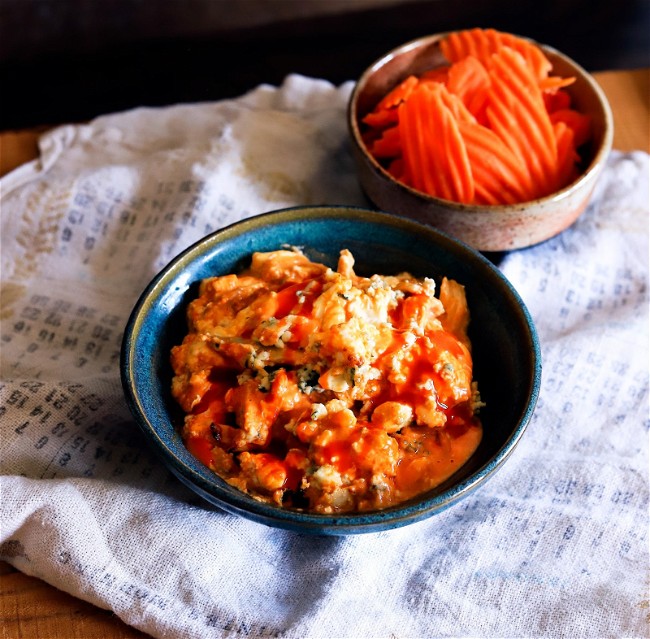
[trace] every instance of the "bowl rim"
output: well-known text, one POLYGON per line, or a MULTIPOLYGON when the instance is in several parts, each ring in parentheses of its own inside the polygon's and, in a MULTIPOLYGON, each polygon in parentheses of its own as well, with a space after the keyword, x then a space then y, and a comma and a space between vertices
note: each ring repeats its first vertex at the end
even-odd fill
POLYGON ((599 173, 612 148, 614 123, 610 104, 603 90, 590 73, 574 60, 557 49, 526 36, 511 34, 535 44, 546 53, 550 53, 568 65, 574 67, 596 96, 604 114, 605 123, 602 142, 594 153, 589 165, 578 178, 561 189, 545 196, 519 203, 490 205, 480 204, 466 204, 433 196, 407 185, 396 179, 370 154, 362 138, 359 122, 356 115, 359 96, 368 81, 376 71, 384 66, 397 56, 415 49, 436 43, 449 34, 459 32, 451 30, 417 37, 393 48, 372 62, 362 73, 354 85, 348 101, 346 112, 348 128, 353 144, 372 168, 391 184, 415 198, 451 209, 455 212, 471 215, 482 215, 491 213, 497 210, 507 212, 512 211, 525 212, 526 208, 548 202, 561 202, 590 182, 595 174, 599 173))
POLYGON ((518 444, 531 419, 539 397, 541 382, 541 353, 538 335, 530 313, 516 290, 503 273, 479 252, 463 242, 433 227, 386 212, 345 205, 299 205, 271 211, 240 220, 215 231, 195 242, 182 251, 157 273, 140 295, 127 321, 120 350, 120 374, 124 393, 130 412, 149 444, 167 467, 179 480, 212 504, 266 525, 316 534, 341 535, 383 531, 419 521, 445 509, 480 486, 502 466, 518 444), (185 266, 212 248, 225 242, 232 241, 262 225, 266 227, 299 221, 307 223, 318 220, 346 220, 352 217, 354 221, 360 220, 376 224, 400 227, 410 233, 423 234, 485 267, 515 301, 531 347, 532 376, 525 407, 510 435, 487 461, 465 478, 442 492, 428 496, 421 496, 383 510, 329 515, 284 509, 255 499, 240 490, 223 491, 227 484, 221 477, 206 467, 203 474, 175 455, 158 432, 158 428, 146 413, 141 402, 142 393, 134 383, 135 348, 138 334, 150 305, 159 302, 166 289, 166 284, 182 272, 185 266))

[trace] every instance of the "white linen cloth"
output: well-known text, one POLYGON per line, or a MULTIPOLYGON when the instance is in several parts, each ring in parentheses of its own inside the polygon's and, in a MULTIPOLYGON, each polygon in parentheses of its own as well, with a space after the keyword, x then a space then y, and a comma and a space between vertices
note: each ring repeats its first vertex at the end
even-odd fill
POLYGON ((119 615, 126 622, 156 637, 346 637, 648 637, 648 155, 613 152, 588 209, 573 227, 543 244, 507 254, 499 266, 525 300, 538 329, 544 362, 542 390, 535 415, 516 451, 495 477, 468 498, 428 520, 392 531, 337 538, 304 536, 258 524, 211 507, 177 482, 149 452, 125 406, 118 371, 120 339, 129 313, 145 285, 177 253, 212 230, 245 217, 302 203, 367 205, 357 182, 347 141, 345 110, 352 83, 336 87, 317 79, 290 75, 281 87, 261 86, 236 100, 133 111, 101 117, 85 126, 62 126, 41 138, 41 158, 2 179, 1 492, 0 555, 16 568, 119 615))

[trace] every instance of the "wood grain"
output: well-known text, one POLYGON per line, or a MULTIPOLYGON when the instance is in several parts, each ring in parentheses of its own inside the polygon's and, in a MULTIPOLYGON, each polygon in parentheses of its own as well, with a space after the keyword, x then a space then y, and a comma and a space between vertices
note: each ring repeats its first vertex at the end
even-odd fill
POLYGON ((145 639, 149 636, 125 624, 115 614, 78 599, 53 587, 38 579, 22 574, 5 562, 0 562, 0 612, 2 639, 145 639))
POLYGON ((0 176, 4 175, 15 168, 37 157, 38 155, 38 139, 41 134, 47 130, 47 127, 39 127, 37 128, 19 131, 5 131, 0 134, 0 176))
MULTIPOLYGON (((141 639, 148 636, 125 624, 111 612, 103 610, 66 594, 38 579, 24 575, 5 562, 0 562, 0 618, 2 622, 2 639, 141 639)), ((606 93, 613 112, 615 125, 614 148, 623 151, 643 150, 650 153, 650 69, 594 73, 594 76, 606 93)), ((24 163, 38 157, 37 137, 48 127, 38 127, 24 131, 7 131, 0 133, 0 176, 5 174, 24 163)))
POLYGON ((639 69, 628 71, 613 71, 601 72, 593 74, 605 93, 611 106, 614 120, 614 140, 613 147, 618 150, 625 151, 642 150, 650 153, 650 69, 639 69))

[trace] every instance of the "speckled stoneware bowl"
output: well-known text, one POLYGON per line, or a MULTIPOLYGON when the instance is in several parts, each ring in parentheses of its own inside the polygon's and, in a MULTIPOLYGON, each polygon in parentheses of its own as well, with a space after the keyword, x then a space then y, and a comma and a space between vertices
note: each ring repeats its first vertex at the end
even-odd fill
POLYGON ((421 520, 447 508, 479 486, 503 465, 522 435, 530 419, 538 397, 541 372, 540 352, 535 328, 521 298, 498 270, 476 251, 431 228, 397 216, 348 207, 300 207, 254 217, 214 233, 177 256, 151 283, 138 301, 127 324, 122 347, 121 374, 127 402, 139 427, 168 468, 184 483, 214 505, 265 524, 306 533, 340 535, 384 530, 421 520), (235 272, 247 266, 254 251, 274 251, 286 245, 301 246, 307 255, 335 268, 340 250, 349 247, 356 259, 355 270, 362 275, 398 273, 407 270, 418 276, 451 277, 465 285, 471 316, 469 335, 472 341, 475 371, 486 406, 481 412, 485 437, 471 460, 440 487, 397 507, 371 513, 328 516, 296 512, 259 502, 229 485, 194 458, 185 448, 177 430, 183 418, 170 393, 172 373, 169 361, 170 347, 181 342, 186 332, 186 310, 188 302, 196 296, 200 279, 235 272))
POLYGON ((351 95, 348 107, 348 126, 360 183, 367 196, 379 209, 408 217, 434 226, 482 251, 504 251, 530 246, 555 236, 573 224, 587 206, 598 177, 603 169, 612 146, 613 132, 613 118, 605 95, 594 79, 576 63, 551 47, 540 45, 552 63, 554 75, 577 77, 575 83, 567 88, 576 109, 592 117, 593 136, 583 163, 583 171, 577 180, 552 195, 521 204, 497 206, 465 205, 430 196, 397 181, 369 154, 361 136, 360 118, 370 111, 386 93, 409 75, 418 74, 445 63, 439 44, 445 32, 414 40, 393 50, 375 62, 361 75, 351 95))

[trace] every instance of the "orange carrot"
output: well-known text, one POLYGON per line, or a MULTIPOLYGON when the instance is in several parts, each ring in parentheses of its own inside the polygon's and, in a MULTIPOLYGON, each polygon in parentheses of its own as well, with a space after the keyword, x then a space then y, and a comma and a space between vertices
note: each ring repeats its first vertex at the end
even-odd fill
POLYGON ((509 47, 520 53, 532 68, 537 79, 541 80, 547 77, 551 69, 551 64, 539 47, 530 41, 512 34, 502 32, 492 29, 482 29, 476 28, 451 33, 440 42, 440 47, 443 54, 452 63, 458 62, 469 55, 472 55, 488 66, 492 55, 505 46, 509 47))
POLYGON ((529 121, 524 121, 525 115, 516 105, 507 105, 503 102, 497 102, 498 97, 494 97, 487 109, 487 114, 491 129, 500 136, 521 165, 526 169, 534 186, 533 198, 539 197, 548 187, 552 176, 546 173, 542 164, 534 149, 530 145, 534 137, 531 132, 533 127, 529 121))
POLYGON ((432 84, 418 92, 419 119, 426 136, 420 141, 421 151, 421 156, 425 158, 425 162, 423 174, 428 193, 446 199, 453 199, 453 190, 450 181, 449 173, 445 168, 446 159, 443 153, 442 136, 444 132, 442 131, 441 114, 437 111, 432 99, 433 93, 429 88, 440 87, 440 84, 432 84))
POLYGON ((440 92, 440 96, 446 106, 458 121, 463 121, 476 122, 477 120, 463 103, 459 97, 448 90, 440 92))
POLYGON ((436 67, 425 72, 418 77, 421 82, 438 82, 443 84, 447 82, 448 75, 450 67, 446 65, 436 67))
POLYGON ((395 126, 383 130, 381 137, 377 138, 369 147, 372 154, 377 158, 390 158, 395 157, 401 154, 401 145, 399 128, 395 126))
POLYGON ((441 162, 443 170, 448 177, 449 199, 463 203, 470 203, 474 197, 474 184, 472 176, 472 170, 463 139, 460 133, 459 123, 451 111, 445 104, 442 94, 447 92, 445 86, 441 85, 435 90, 429 90, 432 110, 435 115, 433 122, 438 132, 441 149, 440 154, 445 161, 441 162))
POLYGON ((550 62, 541 49, 535 44, 528 40, 511 34, 504 33, 500 33, 500 40, 501 46, 506 46, 518 52, 525 59, 529 66, 533 71, 534 76, 539 81, 546 79, 552 67, 550 62))
POLYGON ((459 123, 460 130, 464 140, 474 176, 478 188, 481 181, 496 183, 503 192, 503 203, 529 200, 534 192, 533 182, 525 166, 517 160, 515 156, 496 133, 487 128, 476 123, 464 121, 459 123), (483 177, 479 178, 480 171, 483 177))
POLYGON ((559 189, 568 184, 576 177, 576 164, 579 158, 576 152, 576 145, 573 130, 566 123, 559 121, 554 127, 555 134, 558 142, 558 168, 555 188, 559 189))
POLYGON ((548 113, 553 113, 554 111, 571 107, 571 97, 565 90, 555 90, 553 91, 544 91, 543 95, 546 108, 548 113))
POLYGON ((550 119, 553 124, 563 122, 573 131, 575 147, 579 147, 586 143, 591 138, 591 120, 589 116, 582 114, 575 110, 566 108, 556 110, 550 114, 550 119))
POLYGON ((372 111, 364 116, 361 120, 366 124, 375 128, 382 128, 395 125, 397 122, 397 111, 396 107, 404 101, 408 99, 413 90, 419 83, 419 79, 416 76, 410 75, 394 88, 385 96, 380 101, 372 111))
POLYGON ((480 60, 484 60, 494 51, 490 42, 481 29, 469 29, 451 33, 440 42, 440 47, 443 54, 450 62, 454 63, 458 62, 469 55, 476 57, 480 60))
POLYGON ((490 77, 484 65, 475 56, 467 56, 450 68, 446 85, 449 91, 459 97, 470 112, 475 116, 481 114, 487 99, 487 94, 490 84, 490 77))
POLYGON ((365 115, 362 120, 366 124, 375 128, 382 128, 395 125, 398 119, 397 110, 395 109, 383 109, 381 110, 374 110, 365 115))
POLYGON ((470 29, 449 34, 440 43, 441 50, 449 62, 417 76, 409 76, 385 95, 361 121, 367 126, 361 135, 369 151, 395 178, 416 189, 434 196, 459 202, 486 204, 512 204, 540 197, 562 187, 576 176, 578 157, 576 149, 591 137, 591 119, 572 108, 570 95, 563 89, 575 80, 550 75, 551 65, 541 49, 530 40, 491 29, 470 29))
POLYGON ((422 128, 429 133, 429 144, 422 145, 418 153, 423 160, 423 176, 425 189, 430 195, 461 202, 470 202, 473 198, 473 185, 469 163, 457 122, 452 113, 445 105, 443 94, 448 93, 443 85, 423 85, 418 92, 417 99, 418 117, 422 128))
POLYGON ((433 104, 431 88, 441 86, 437 84, 432 84, 414 93, 413 106, 415 110, 416 128, 419 132, 419 139, 414 142, 418 148, 418 155, 420 159, 423 184, 423 190, 429 194, 451 200, 452 194, 452 188, 449 182, 448 172, 444 170, 444 157, 440 150, 440 132, 439 123, 434 118, 438 115, 433 104))
POLYGON ((557 157, 556 142, 551 122, 545 107, 542 95, 529 66, 521 55, 509 47, 504 47, 491 57, 493 62, 492 82, 489 100, 490 104, 499 102, 507 106, 509 112, 514 118, 517 127, 509 137, 510 143, 516 144, 519 157, 528 165, 532 175, 537 179, 542 193, 547 189, 554 173, 557 157))
POLYGON ((415 96, 411 95, 411 99, 401 104, 399 108, 399 118, 400 138, 402 144, 403 152, 402 156, 404 164, 403 168, 404 176, 406 183, 418 190, 424 191, 424 181, 422 177, 422 171, 425 159, 420 156, 421 144, 420 131, 418 131, 417 110, 414 106, 414 102, 415 96))
POLYGON ((564 78, 557 76, 551 76, 540 80, 539 85, 542 90, 546 92, 551 91, 555 91, 559 89, 564 88, 571 85, 575 82, 575 77, 564 78))
POLYGON ((444 158, 439 149, 441 142, 440 122, 435 120, 439 114, 433 105, 434 97, 433 87, 438 85, 422 85, 418 90, 414 91, 410 99, 400 107, 400 134, 404 147, 404 156, 406 171, 411 180, 411 186, 433 196, 450 199, 453 193, 449 175, 444 166, 444 158))
POLYGON ((419 83, 418 77, 410 75, 398 85, 389 92, 377 105, 376 110, 380 110, 389 109, 397 106, 404 101, 408 99, 413 90, 419 83))
POLYGON ((494 132, 500 138, 515 157, 520 166, 526 171, 529 180, 533 180, 534 176, 530 174, 529 166, 526 160, 526 156, 525 149, 522 149, 518 136, 516 119, 514 115, 503 102, 496 100, 491 100, 487 107, 486 112, 489 126, 487 127, 494 132))

